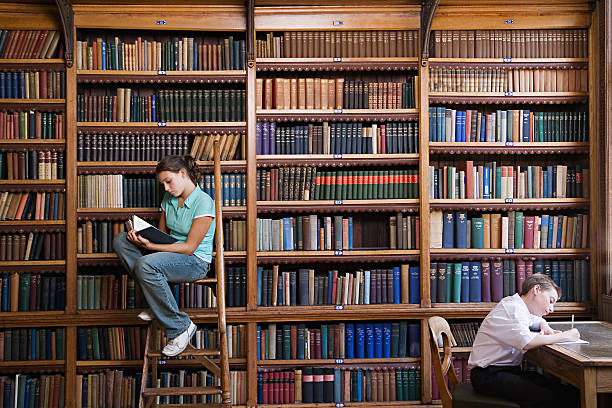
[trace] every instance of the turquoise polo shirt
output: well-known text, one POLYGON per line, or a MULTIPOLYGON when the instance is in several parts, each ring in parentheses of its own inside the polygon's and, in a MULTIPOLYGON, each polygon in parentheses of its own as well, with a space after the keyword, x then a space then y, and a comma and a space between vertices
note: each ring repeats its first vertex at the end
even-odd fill
POLYGON ((161 208, 165 213, 166 225, 170 231, 170 235, 180 242, 185 242, 194 219, 201 217, 208 216, 214 218, 204 238, 193 254, 210 263, 212 260, 213 242, 216 226, 214 221, 215 215, 215 204, 211 197, 196 186, 192 193, 190 194, 181 207, 178 207, 178 198, 173 196, 166 192, 161 203, 161 208))

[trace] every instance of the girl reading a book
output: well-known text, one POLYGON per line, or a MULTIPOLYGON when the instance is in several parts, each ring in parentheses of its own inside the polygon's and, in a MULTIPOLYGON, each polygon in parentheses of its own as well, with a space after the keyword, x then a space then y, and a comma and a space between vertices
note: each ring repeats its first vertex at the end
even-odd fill
POLYGON ((207 275, 212 257, 212 246, 215 230, 214 218, 215 214, 214 200, 199 188, 198 183, 201 178, 201 172, 192 156, 186 155, 182 156, 173 155, 164 157, 156 166, 156 175, 166 192, 161 203, 161 215, 158 228, 176 239, 176 243, 160 244, 152 242, 140 235, 134 230, 118 234, 113 241, 114 250, 129 273, 139 283, 150 309, 139 314, 139 318, 149 321, 156 317, 160 324, 165 327, 169 341, 162 351, 167 356, 179 355, 186 347, 196 330, 196 326, 185 313, 180 311, 169 285, 176 282, 191 282, 203 278, 207 275))

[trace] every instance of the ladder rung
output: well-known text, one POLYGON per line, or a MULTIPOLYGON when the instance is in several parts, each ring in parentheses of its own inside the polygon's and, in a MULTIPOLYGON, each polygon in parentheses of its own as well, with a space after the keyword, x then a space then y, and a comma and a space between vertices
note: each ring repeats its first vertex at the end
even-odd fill
POLYGON ((164 396, 187 395, 210 395, 221 394, 221 389, 218 387, 209 387, 176 387, 154 388, 145 388, 143 392, 143 396, 164 396))
POLYGON ((217 283, 217 279, 215 278, 202 278, 204 279, 199 279, 194 282, 197 283, 204 284, 217 283))
MULTIPOLYGON (((178 355, 182 357, 187 356, 211 356, 215 357, 220 355, 220 351, 216 349, 198 349, 188 348, 178 355)), ((169 358, 160 352, 153 352, 149 351, 147 354, 148 357, 164 357, 169 358)))

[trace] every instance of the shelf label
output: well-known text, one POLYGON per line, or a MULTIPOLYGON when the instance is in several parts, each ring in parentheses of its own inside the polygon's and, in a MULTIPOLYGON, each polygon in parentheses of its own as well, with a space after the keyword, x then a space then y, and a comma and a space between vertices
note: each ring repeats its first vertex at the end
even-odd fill
POLYGON ((336 305, 334 309, 335 310, 344 310, 344 306, 342 305, 336 305))
POLYGON ((164 70, 159 70, 158 72, 157 70, 157 75, 166 75, 166 71, 164 70))
POLYGON ((335 159, 342 159, 343 157, 343 155, 341 154, 334 154, 333 157, 335 159))
POLYGON ((334 253, 334 255, 338 256, 342 256, 343 254, 343 250, 335 250, 334 253))
POLYGON ((508 141, 504 143, 506 144, 504 145, 509 146, 514 146, 514 145, 513 141, 508 141))
POLYGON ((342 114, 343 112, 343 110, 341 109, 334 109, 334 114, 342 114))
POLYGON ((513 92, 511 91, 507 92, 504 92, 504 96, 513 96, 513 92))
POLYGON ((343 200, 334 200, 334 205, 343 205, 343 200))
POLYGON ((159 25, 166 25, 166 20, 157 20, 156 24, 159 25))
POLYGON ((333 60, 333 62, 342 62, 342 57, 334 57, 333 60))
POLYGON ((167 125, 167 123, 165 122, 158 122, 157 125, 159 127, 166 127, 167 125))
POLYGON ((335 407, 340 407, 340 408, 345 406, 344 403, 337 403, 336 402, 335 407))
POLYGON ((505 201, 505 203, 513 203, 513 198, 506 198, 505 201))
POLYGON ((503 62, 507 63, 511 63, 512 62, 512 58, 503 58, 503 62))
POLYGON ((344 359, 336 359, 335 362, 335 364, 344 364, 344 359))
POLYGON ((334 27, 335 26, 343 25, 343 21, 338 20, 334 20, 333 23, 334 27))
POLYGON ((512 248, 506 248, 505 251, 505 253, 509 254, 513 254, 514 253, 514 249, 512 248))
POLYGON ((506 19, 505 22, 505 24, 513 24, 514 22, 514 20, 512 19, 506 19))

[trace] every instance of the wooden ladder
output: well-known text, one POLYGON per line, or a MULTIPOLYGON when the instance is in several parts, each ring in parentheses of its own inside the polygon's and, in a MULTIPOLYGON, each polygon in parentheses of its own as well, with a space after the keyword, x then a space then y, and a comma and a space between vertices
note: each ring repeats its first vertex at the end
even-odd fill
POLYGON ((139 404, 139 408, 147 408, 158 405, 155 401, 157 397, 180 396, 195 396, 220 395, 221 403, 211 404, 202 403, 164 404, 175 407, 193 407, 210 406, 231 407, 229 362, 228 355, 226 331, 224 267, 223 232, 222 217, 221 174, 219 140, 214 140, 214 169, 216 241, 215 270, 215 277, 198 280, 193 282, 209 286, 216 290, 217 306, 217 317, 219 340, 217 349, 196 349, 190 344, 179 356, 183 358, 188 357, 199 362, 203 368, 213 374, 215 380, 221 380, 212 382, 221 384, 210 386, 171 387, 155 388, 158 372, 158 365, 166 358, 153 340, 160 333, 158 321, 154 320, 149 325, 147 331, 139 404), (146 386, 150 366, 151 371, 152 387, 146 386))

